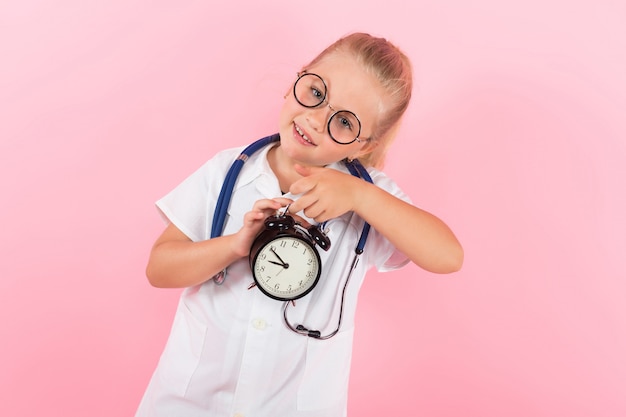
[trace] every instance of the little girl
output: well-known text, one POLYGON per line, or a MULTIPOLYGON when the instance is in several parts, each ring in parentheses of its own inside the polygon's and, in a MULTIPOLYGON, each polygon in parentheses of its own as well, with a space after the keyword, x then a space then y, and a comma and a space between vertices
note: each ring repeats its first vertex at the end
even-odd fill
MULTIPOLYGON (((428 271, 445 274, 460 269, 464 252, 451 230, 438 218, 416 207, 391 179, 378 169, 412 95, 411 66, 406 56, 388 41, 358 32, 335 42, 298 73, 285 98, 279 117, 279 133, 270 138, 254 153, 239 158, 243 147, 221 151, 156 204, 169 224, 153 246, 147 269, 148 281, 156 287, 184 287, 168 342, 137 412, 137 417, 206 417, 210 416, 291 417, 330 417, 346 415, 354 320, 358 292, 369 267, 384 271, 398 269, 410 261, 428 271), (295 218, 308 226, 318 225, 330 242, 328 251, 319 251, 322 272, 316 287, 296 301, 279 301, 256 288, 248 258, 252 243, 265 226, 265 219, 278 213, 295 218), (228 206, 216 210, 222 186, 234 161, 245 162, 236 179, 228 206), (355 159, 367 167, 366 180, 355 175, 349 168, 355 159), (223 229, 216 232, 213 220, 220 210, 226 213, 223 229), (371 225, 364 249, 357 248, 365 224, 371 225)), ((285 267, 286 263, 277 259, 273 263, 285 267)))

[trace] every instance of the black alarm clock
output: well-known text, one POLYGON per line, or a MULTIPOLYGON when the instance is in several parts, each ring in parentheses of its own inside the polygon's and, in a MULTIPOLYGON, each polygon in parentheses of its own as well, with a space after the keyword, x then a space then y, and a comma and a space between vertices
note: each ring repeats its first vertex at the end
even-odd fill
POLYGON ((298 299, 308 294, 318 283, 322 269, 321 260, 316 245, 327 251, 330 247, 330 239, 316 226, 304 227, 285 211, 283 213, 270 216, 264 221, 264 228, 257 236, 253 242, 249 256, 250 265, 256 286, 266 295, 276 300, 289 301, 298 299))

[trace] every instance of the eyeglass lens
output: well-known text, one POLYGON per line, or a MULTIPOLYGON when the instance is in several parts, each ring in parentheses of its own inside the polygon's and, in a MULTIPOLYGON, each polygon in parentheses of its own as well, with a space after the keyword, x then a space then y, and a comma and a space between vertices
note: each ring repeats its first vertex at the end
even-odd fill
MULTIPOLYGON (((299 77, 294 85, 294 95, 299 104, 308 108, 314 108, 320 106, 326 99, 327 91, 326 84, 320 76, 310 73, 305 73, 299 77)), ((340 110, 333 113, 328 121, 328 130, 332 139, 341 144, 349 144, 355 141, 359 136, 361 127, 360 122, 354 113, 346 110, 340 110)))

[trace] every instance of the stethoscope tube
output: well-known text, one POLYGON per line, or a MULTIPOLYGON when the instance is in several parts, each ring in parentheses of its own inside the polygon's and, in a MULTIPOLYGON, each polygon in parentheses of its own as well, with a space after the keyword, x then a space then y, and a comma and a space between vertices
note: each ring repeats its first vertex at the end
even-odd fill
MULTIPOLYGON (((244 164, 251 155, 271 143, 279 141, 280 137, 277 133, 258 140, 246 147, 232 164, 227 173, 218 197, 212 224, 210 237, 214 238, 222 235, 227 212, 237 178, 244 164)), ((226 269, 213 276, 213 281, 218 285, 223 284, 226 276, 226 269)))
POLYGON ((288 328, 294 332, 301 335, 317 339, 324 340, 330 339, 338 333, 341 327, 343 316, 344 304, 347 287, 353 272, 356 268, 360 254, 355 250, 355 256, 353 260, 347 277, 342 290, 339 316, 335 330, 326 335, 321 335, 320 330, 309 330, 301 324, 299 324, 294 328, 287 318, 287 310, 291 302, 287 301, 284 303, 283 314, 284 321, 288 328))
MULTIPOLYGON (((353 176, 360 177, 370 183, 374 183, 372 179, 367 171, 359 161, 355 159, 356 160, 344 160, 344 164, 353 176)), ((370 229, 370 225, 365 221, 359 241, 355 250, 358 256, 363 252, 364 248, 370 229)))

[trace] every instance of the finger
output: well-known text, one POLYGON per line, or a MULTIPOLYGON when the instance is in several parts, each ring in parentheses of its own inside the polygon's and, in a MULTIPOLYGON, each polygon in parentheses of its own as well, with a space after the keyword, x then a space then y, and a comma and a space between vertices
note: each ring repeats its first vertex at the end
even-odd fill
POLYGON ((280 207, 285 207, 293 203, 295 201, 291 199, 283 197, 277 197, 272 200, 280 204, 280 207))
POLYGON ((289 207, 289 213, 298 213, 301 211, 305 210, 314 204, 318 202, 318 196, 309 193, 303 195, 292 203, 289 207))
POLYGON ((256 222, 265 218, 265 214, 261 211, 249 211, 251 212, 247 212, 244 216, 244 225, 249 226, 247 227, 251 226, 256 222))
POLYGON ((282 206, 281 202, 277 201, 273 199, 262 199, 256 201, 253 206, 253 210, 277 210, 282 206))
POLYGON ((292 184, 289 190, 290 193, 296 195, 300 194, 304 194, 315 188, 317 182, 313 178, 309 177, 304 177, 292 183, 292 184))
POLYGON ((318 223, 320 223, 325 220, 328 220, 324 217, 325 215, 325 210, 322 208, 315 205, 312 206, 304 210, 304 214, 309 218, 314 220, 318 223))

